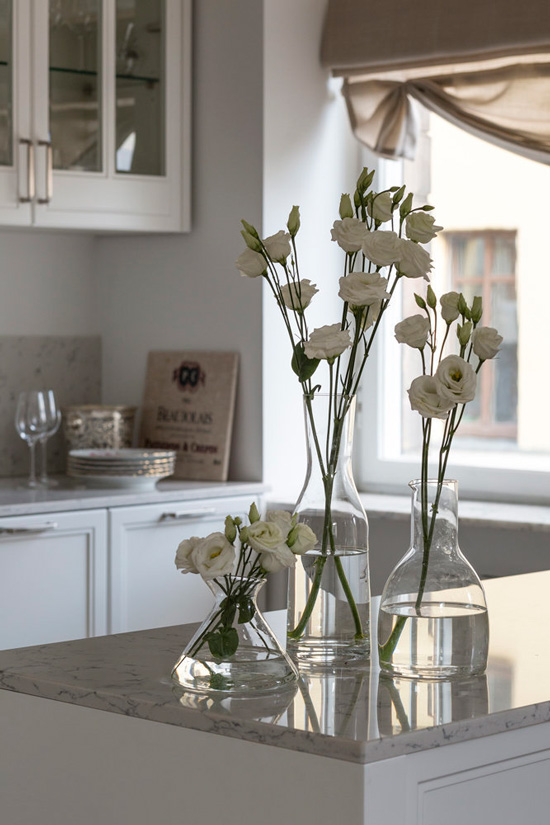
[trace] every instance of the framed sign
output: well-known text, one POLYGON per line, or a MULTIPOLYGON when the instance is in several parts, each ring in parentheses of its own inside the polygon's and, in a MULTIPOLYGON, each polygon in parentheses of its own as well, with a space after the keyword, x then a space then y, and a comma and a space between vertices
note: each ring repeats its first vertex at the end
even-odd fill
POLYGON ((175 474, 171 477, 181 479, 223 481, 227 480, 238 371, 238 354, 225 352, 151 351, 148 355, 140 434, 140 446, 159 449, 174 449, 177 454, 175 474))

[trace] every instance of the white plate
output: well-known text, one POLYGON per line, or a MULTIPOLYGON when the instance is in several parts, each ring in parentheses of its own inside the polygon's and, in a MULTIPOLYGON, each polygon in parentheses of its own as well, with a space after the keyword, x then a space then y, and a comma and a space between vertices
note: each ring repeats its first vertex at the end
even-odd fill
POLYGON ((146 476, 90 476, 92 475, 81 476, 74 473, 69 473, 70 477, 78 479, 83 482, 88 486, 95 488, 101 488, 137 490, 143 491, 155 488, 157 481, 167 476, 156 477, 146 476))
POLYGON ((110 461, 115 460, 129 462, 149 460, 155 459, 164 460, 174 459, 176 455, 175 451, 171 450, 159 450, 149 449, 128 448, 126 449, 79 449, 69 451, 69 456, 79 459, 91 459, 99 462, 107 460, 110 461))

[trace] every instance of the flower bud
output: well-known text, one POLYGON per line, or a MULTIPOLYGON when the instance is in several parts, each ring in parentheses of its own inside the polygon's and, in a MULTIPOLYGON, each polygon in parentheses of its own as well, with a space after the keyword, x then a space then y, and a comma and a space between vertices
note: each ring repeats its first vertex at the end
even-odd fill
POLYGON ((468 321, 462 326, 458 325, 457 330, 457 335, 459 342, 461 346, 466 346, 470 338, 472 330, 472 323, 468 321))
POLYGON ((427 303, 430 308, 435 309, 437 302, 436 296, 433 289, 432 289, 431 285, 428 285, 427 292, 427 303))
POLYGON ((228 515, 225 520, 225 536, 229 542, 233 543, 236 537, 237 533, 236 529, 235 524, 231 516, 228 515))
POLYGON ((248 529, 245 525, 239 529, 239 537, 242 544, 247 543, 248 541, 248 529))
POLYGON ((462 293, 459 294, 458 303, 458 308, 459 312, 461 315, 465 315, 468 309, 467 303, 462 293))
POLYGON ((405 218, 410 212, 412 208, 413 198, 413 194, 410 192, 402 203, 400 207, 400 214, 401 218, 405 218))
POLYGON ((472 304, 471 311, 471 315, 472 321, 476 324, 480 321, 483 313, 482 302, 482 296, 475 296, 472 304))
POLYGON ((427 305, 426 306, 426 301, 419 295, 415 293, 414 294, 415 302, 420 308, 425 310, 427 305))
POLYGON ((354 212, 349 194, 343 194, 341 195, 339 210, 340 217, 342 220, 347 217, 350 218, 354 218, 354 212))
POLYGON ((300 227, 300 218, 299 207, 295 205, 292 207, 287 223, 287 228, 292 238, 296 235, 300 227))
POLYGON ((248 514, 250 524, 260 521, 260 517, 259 512, 255 503, 253 502, 250 507, 249 512, 249 516, 248 514))
POLYGON ((254 237, 252 234, 245 230, 241 230, 241 233, 246 244, 248 248, 256 252, 262 252, 262 245, 258 238, 254 237))
POLYGON ((259 234, 253 225, 249 224, 248 222, 243 219, 241 221, 242 225, 243 224, 245 231, 249 233, 251 235, 256 238, 259 238, 259 234))

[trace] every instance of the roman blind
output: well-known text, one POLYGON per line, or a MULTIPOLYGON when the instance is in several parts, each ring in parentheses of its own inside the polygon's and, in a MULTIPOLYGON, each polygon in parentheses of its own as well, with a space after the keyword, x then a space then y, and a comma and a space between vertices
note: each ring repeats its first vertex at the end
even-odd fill
POLYGON ((324 26, 321 53, 322 63, 343 80, 343 89, 353 130, 360 141, 385 158, 414 157, 416 134, 415 101, 476 135, 527 157, 550 164, 550 0, 460 0, 329 0, 324 26))

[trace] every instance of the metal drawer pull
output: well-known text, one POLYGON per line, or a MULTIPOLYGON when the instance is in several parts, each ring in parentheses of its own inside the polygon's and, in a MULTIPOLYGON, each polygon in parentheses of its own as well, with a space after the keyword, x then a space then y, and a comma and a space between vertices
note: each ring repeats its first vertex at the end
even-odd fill
POLYGON ((34 146, 31 140, 27 138, 21 138, 19 142, 22 145, 26 146, 27 150, 27 195, 18 197, 21 203, 31 203, 35 196, 35 177, 34 154, 34 146))
POLYGON ((38 142, 38 146, 46 147, 46 154, 47 158, 46 169, 46 198, 38 198, 38 204, 48 204, 51 200, 53 196, 53 153, 51 141, 39 140, 38 142))
POLYGON ((57 529, 57 523, 46 523, 41 525, 37 525, 32 527, 8 527, 0 525, 0 534, 5 535, 27 535, 45 533, 57 529))
POLYGON ((211 508, 195 512, 183 512, 185 513, 167 512, 162 514, 159 520, 163 521, 167 520, 178 521, 183 521, 204 518, 217 512, 215 508, 211 508))

